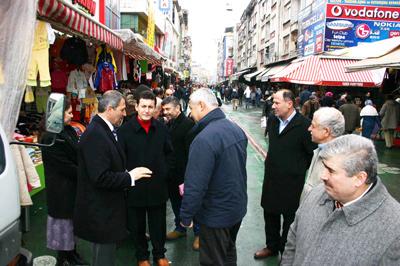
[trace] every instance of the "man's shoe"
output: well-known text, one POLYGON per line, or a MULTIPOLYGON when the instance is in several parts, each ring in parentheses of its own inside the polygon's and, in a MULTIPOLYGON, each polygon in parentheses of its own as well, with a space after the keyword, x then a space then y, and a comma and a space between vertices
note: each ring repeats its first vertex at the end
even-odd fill
POLYGON ((195 236, 194 241, 192 247, 194 251, 199 251, 200 246, 199 241, 199 236, 195 236))
POLYGON ((254 255, 254 259, 262 259, 273 256, 277 256, 278 254, 278 252, 274 252, 268 248, 264 248, 262 249, 257 251, 254 255))
POLYGON ((157 262, 157 266, 169 266, 169 262, 167 258, 160 258, 162 259, 158 259, 157 262))
POLYGON ((179 238, 184 237, 186 236, 186 232, 180 232, 175 230, 171 232, 170 232, 166 235, 166 239, 169 240, 174 240, 179 238))
POLYGON ((151 266, 150 261, 148 260, 140 260, 142 261, 138 261, 138 266, 151 266))

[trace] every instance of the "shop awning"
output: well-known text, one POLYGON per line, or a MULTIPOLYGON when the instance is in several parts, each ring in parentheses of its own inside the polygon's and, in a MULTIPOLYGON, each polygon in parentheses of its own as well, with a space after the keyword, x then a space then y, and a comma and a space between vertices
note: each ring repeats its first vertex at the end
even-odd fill
POLYGON ((391 68, 400 69, 400 47, 392 51, 387 54, 377 58, 373 58, 362 60, 352 64, 346 66, 345 68, 347 72, 361 71, 366 70, 385 68, 391 68))
POLYGON ((62 0, 39 0, 37 10, 39 17, 53 24, 58 28, 62 30, 66 30, 72 33, 78 33, 95 39, 105 43, 118 50, 122 50, 123 46, 123 42, 112 30, 98 22, 94 21, 92 18, 81 11, 76 9, 69 3, 62 0))
POLYGON ((162 61, 162 56, 154 50, 147 44, 145 43, 140 35, 135 33, 129 29, 122 29, 120 30, 115 30, 115 33, 123 40, 123 44, 124 52, 134 59, 141 60, 146 60, 152 64, 161 65, 162 61))
POLYGON ((251 68, 246 68, 248 69, 245 69, 231 75, 231 79, 232 81, 239 80, 240 76, 241 76, 251 71, 251 68))
POLYGON ((299 59, 294 61, 283 70, 270 78, 270 82, 287 82, 299 84, 317 85, 324 86, 345 86, 368 87, 378 87, 381 85, 384 75, 384 71, 378 70, 363 71, 352 73, 345 73, 345 66, 357 62, 357 60, 347 59, 341 59, 337 57, 310 56, 308 57, 299 59))
POLYGON ((261 79, 262 82, 268 82, 269 78, 274 75, 278 73, 284 69, 285 67, 289 65, 289 63, 285 63, 285 64, 278 65, 270 67, 267 68, 267 71, 264 72, 264 74, 262 74, 261 79))
POLYGON ((244 75, 245 80, 249 81, 250 82, 252 78, 258 75, 264 71, 265 71, 265 68, 263 68, 259 70, 251 73, 247 74, 244 75))

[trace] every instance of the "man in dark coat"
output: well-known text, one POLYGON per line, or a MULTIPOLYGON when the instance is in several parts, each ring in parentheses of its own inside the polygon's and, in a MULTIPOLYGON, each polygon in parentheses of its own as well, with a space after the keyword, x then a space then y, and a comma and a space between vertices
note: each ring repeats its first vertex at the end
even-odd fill
POLYGON ((360 111, 359 107, 355 104, 354 103, 352 98, 349 94, 346 97, 346 103, 345 103, 339 107, 339 109, 342 113, 345 119, 345 133, 348 134, 352 134, 352 133, 360 124, 360 111))
MULTIPOLYGON (((181 205, 182 197, 179 192, 179 187, 184 181, 184 177, 188 156, 188 152, 191 141, 191 136, 188 134, 194 125, 194 121, 189 118, 181 111, 181 107, 179 101, 176 97, 171 96, 164 99, 162 103, 163 112, 168 121, 167 125, 170 133, 173 151, 168 158, 168 164, 169 170, 168 177, 168 186, 170 202, 175 216, 175 229, 167 234, 167 240, 173 240, 185 236, 186 236, 186 228, 180 225, 180 218, 179 213, 181 205)), ((198 249, 198 235, 199 227, 194 225, 195 240, 192 247, 196 250, 198 249)))
POLYGON ((136 105, 137 115, 122 126, 118 132, 118 139, 127 160, 126 164, 128 169, 134 168, 140 165, 147 167, 152 171, 152 178, 138 181, 134 187, 128 191, 128 219, 129 227, 132 231, 136 248, 136 255, 139 266, 150 265, 149 256, 148 245, 146 237, 146 219, 148 222, 148 226, 153 249, 153 259, 159 266, 168 265, 168 261, 165 257, 166 223, 166 202, 168 198, 167 176, 168 170, 166 157, 172 150, 167 127, 161 122, 153 118, 156 102, 156 97, 151 91, 147 90, 140 94, 136 105))
POLYGON ((273 107, 275 117, 271 118, 268 124, 269 144, 268 153, 265 163, 265 173, 263 185, 261 204, 264 210, 265 229, 266 239, 266 247, 258 251, 254 255, 255 260, 277 255, 279 252, 283 252, 289 227, 294 219, 296 211, 299 205, 300 196, 303 188, 306 171, 310 164, 316 145, 312 143, 310 132, 307 130, 310 125, 310 121, 294 110, 294 96, 292 92, 288 90, 280 90, 274 94, 273 107), (283 217, 283 228, 281 228, 281 214, 283 217))
POLYGON ((236 238, 243 218, 247 210, 247 175, 246 171, 247 145, 247 137, 240 127, 228 120, 218 106, 217 99, 211 90, 204 88, 196 90, 191 96, 189 104, 193 118, 197 123, 192 130, 195 137, 190 147, 189 157, 185 175, 185 189, 180 214, 182 226, 192 227, 194 217, 200 225, 200 265, 211 265, 215 266, 230 265, 236 265, 236 238))
POLYGON ((78 179, 76 203, 74 213, 74 229, 77 236, 93 243, 93 259, 91 265, 98 266, 106 266, 115 265, 116 243, 127 237, 125 190, 135 185, 135 181, 143 177, 150 177, 151 171, 145 167, 128 168, 129 172, 125 166, 125 154, 118 144, 114 127, 120 125, 125 115, 125 101, 120 93, 116 91, 108 91, 103 96, 98 105, 99 114, 95 116, 81 137, 78 147, 78 179))

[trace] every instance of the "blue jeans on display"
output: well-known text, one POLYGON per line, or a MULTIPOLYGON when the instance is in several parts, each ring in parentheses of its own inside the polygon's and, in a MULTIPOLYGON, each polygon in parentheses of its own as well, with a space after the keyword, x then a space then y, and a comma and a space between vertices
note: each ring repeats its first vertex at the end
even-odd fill
MULTIPOLYGON (((182 201, 182 197, 179 195, 173 195, 175 196, 170 196, 170 200, 172 209, 174 213, 175 217, 174 222, 175 220, 175 231, 183 233, 187 231, 185 227, 183 227, 180 223, 180 214, 179 216, 182 201)), ((193 231, 195 236, 198 236, 199 234, 200 227, 198 223, 194 222, 193 227, 193 231)))

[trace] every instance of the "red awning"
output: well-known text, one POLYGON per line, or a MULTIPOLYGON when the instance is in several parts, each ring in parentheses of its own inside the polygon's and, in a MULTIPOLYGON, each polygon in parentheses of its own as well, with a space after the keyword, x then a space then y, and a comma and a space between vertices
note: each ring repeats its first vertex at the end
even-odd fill
POLYGON ((54 23, 78 33, 88 36, 105 43, 118 50, 123 50, 123 41, 110 29, 100 23, 97 22, 87 15, 60 0, 39 0, 37 11, 39 16, 50 22, 54 22, 54 23))
POLYGON ((379 87, 381 84, 383 79, 383 75, 382 71, 362 71, 351 73, 345 73, 345 66, 352 64, 359 60, 334 58, 315 55, 316 56, 311 56, 298 60, 293 61, 289 66, 270 78, 270 82, 287 82, 299 84, 317 85, 324 86, 344 86, 367 87, 379 87))

